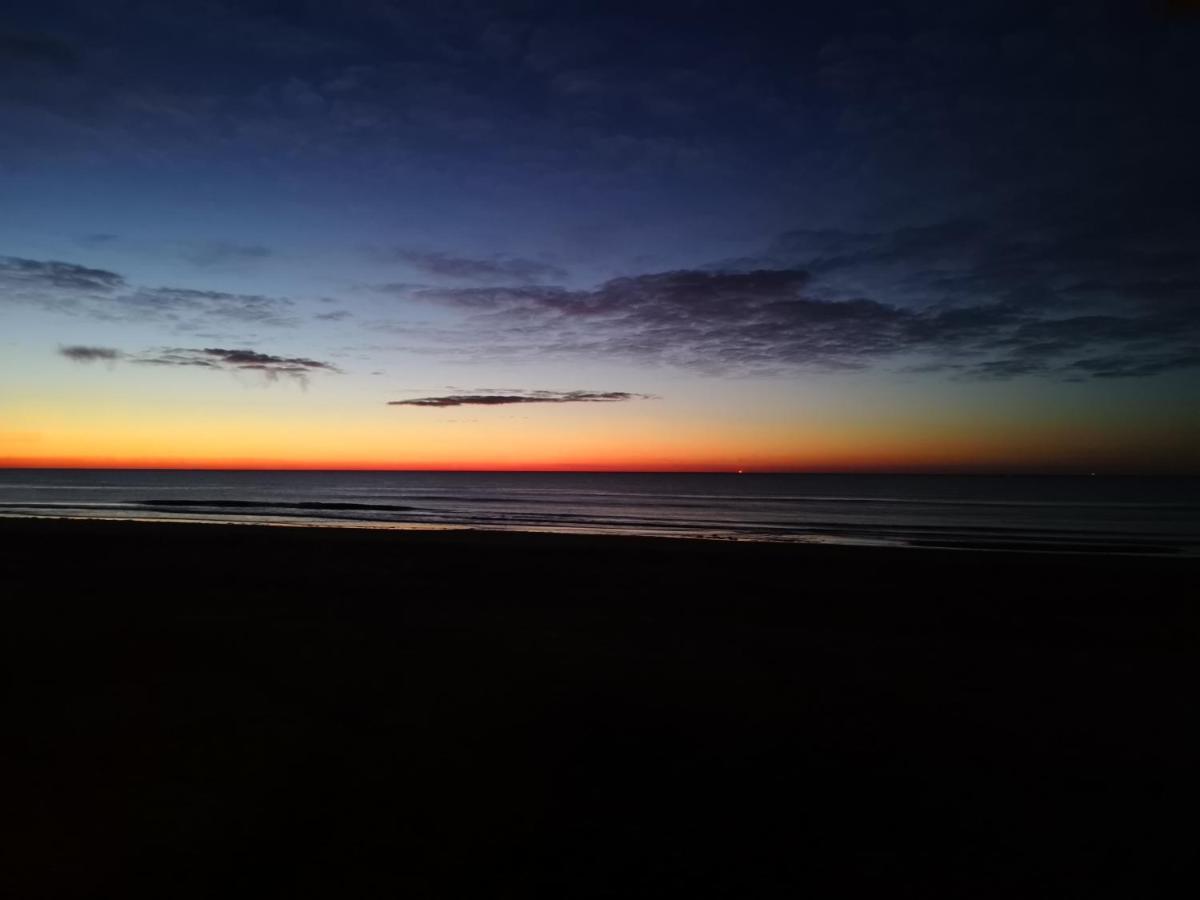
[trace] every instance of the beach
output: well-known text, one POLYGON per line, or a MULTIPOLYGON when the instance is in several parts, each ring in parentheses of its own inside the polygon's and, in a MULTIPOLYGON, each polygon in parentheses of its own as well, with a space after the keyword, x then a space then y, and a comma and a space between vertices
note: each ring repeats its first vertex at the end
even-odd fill
POLYGON ((827 896, 869 889, 886 896, 1092 896, 1101 891, 1153 897, 1195 861, 1188 821, 1195 807, 1192 683, 1197 673, 1196 559, 873 548, 465 531, 422 531, 0 519, 5 668, 3 892, 21 898, 270 896, 789 896, 812 887, 827 896))

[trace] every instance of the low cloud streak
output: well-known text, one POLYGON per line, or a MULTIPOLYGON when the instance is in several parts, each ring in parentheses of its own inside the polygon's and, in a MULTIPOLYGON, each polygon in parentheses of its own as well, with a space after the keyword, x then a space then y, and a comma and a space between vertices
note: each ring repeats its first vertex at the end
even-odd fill
POLYGON ((248 349, 202 348, 163 348, 132 354, 113 348, 84 345, 64 345, 57 350, 60 355, 75 362, 88 363, 99 361, 113 363, 124 361, 142 365, 200 368, 232 372, 249 372, 261 374, 270 382, 286 377, 307 385, 307 377, 316 372, 340 374, 341 370, 329 363, 304 357, 286 357, 248 349))
POLYGON ((141 364, 168 366, 196 367, 238 371, 259 372, 272 382, 280 377, 287 377, 306 384, 308 376, 315 372, 341 373, 339 369, 331 364, 303 357, 284 357, 247 349, 201 348, 168 348, 157 352, 145 354, 135 360, 141 364))
POLYGON ((112 362, 122 358, 123 354, 118 350, 112 348, 80 345, 60 346, 58 353, 71 361, 88 363, 96 361, 105 361, 112 362))
POLYGON ((626 392, 559 391, 538 390, 540 391, 499 393, 483 392, 465 393, 398 401, 390 401, 387 405, 429 408, 440 408, 466 406, 493 406, 544 403, 596 403, 619 402, 640 399, 653 399, 652 395, 626 392))

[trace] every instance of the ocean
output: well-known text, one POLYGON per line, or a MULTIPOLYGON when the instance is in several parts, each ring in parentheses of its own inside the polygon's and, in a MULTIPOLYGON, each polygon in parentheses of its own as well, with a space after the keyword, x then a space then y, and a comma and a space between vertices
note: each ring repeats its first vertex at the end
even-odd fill
POLYGON ((371 472, 285 471, 40 470, 0 469, 0 515, 387 528, 467 528, 907 547, 972 548, 1196 555, 1200 550, 1200 478, 1117 477, 782 474, 371 472))

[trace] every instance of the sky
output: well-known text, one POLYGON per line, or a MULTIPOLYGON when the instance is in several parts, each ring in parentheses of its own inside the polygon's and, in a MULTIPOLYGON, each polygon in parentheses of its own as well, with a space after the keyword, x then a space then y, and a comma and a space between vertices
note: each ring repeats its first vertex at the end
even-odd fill
POLYGON ((1185 2, 897 2, 826 4, 692 0, 509 2, 364 0, 271 2, 40 2, 9 9, 0 25, 0 466, 1200 473, 1200 53, 1200 14, 1185 2))

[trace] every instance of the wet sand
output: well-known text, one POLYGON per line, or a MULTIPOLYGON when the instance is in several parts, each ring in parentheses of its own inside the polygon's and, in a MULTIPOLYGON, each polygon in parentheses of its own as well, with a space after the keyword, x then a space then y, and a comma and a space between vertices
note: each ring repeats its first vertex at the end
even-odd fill
POLYGON ((281 896, 410 897, 795 896, 812 887, 827 897, 871 890, 874 896, 1154 896, 1196 863, 1190 823, 1197 803, 1193 687, 1200 633, 1196 560, 843 548, 461 532, 432 533, 0 519, 3 665, 6 671, 0 893, 20 898, 281 896))

